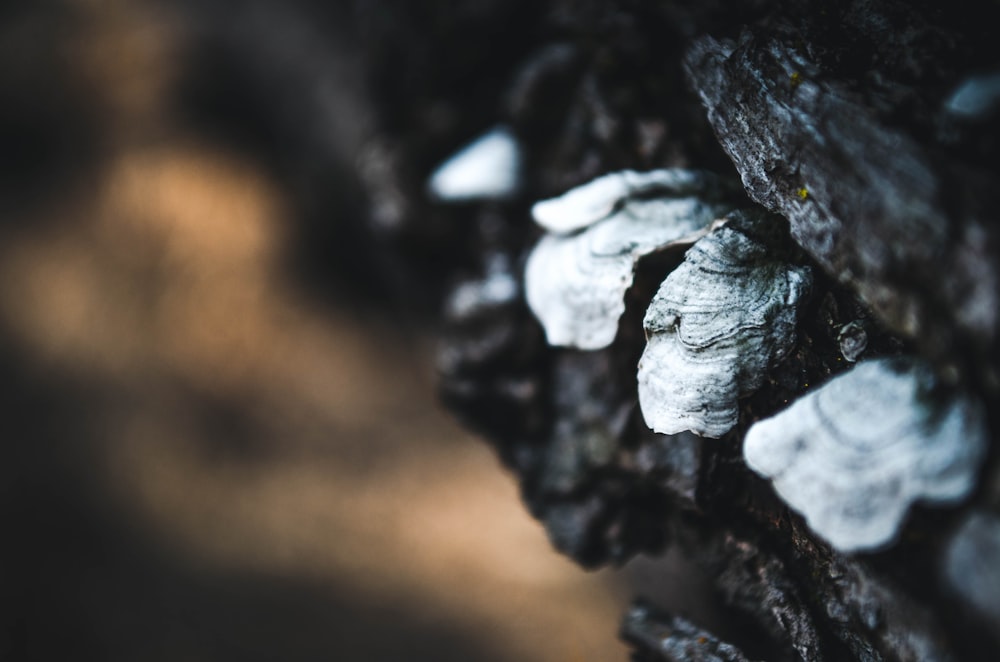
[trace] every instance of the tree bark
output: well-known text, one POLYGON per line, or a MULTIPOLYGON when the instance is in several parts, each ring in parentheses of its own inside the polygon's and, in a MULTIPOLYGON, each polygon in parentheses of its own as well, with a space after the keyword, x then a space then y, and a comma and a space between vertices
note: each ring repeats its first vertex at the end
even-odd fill
MULTIPOLYGON (((741 442, 748 428, 847 367, 841 343, 845 327, 865 330, 864 358, 911 353, 931 361, 943 383, 988 403, 996 399, 1000 383, 997 362, 1000 286, 997 221, 990 202, 996 184, 1000 91, 983 77, 975 113, 956 99, 960 85, 999 70, 1000 50, 984 29, 990 3, 937 4, 858 0, 847 3, 756 2, 728 8, 724 3, 556 3, 511 23, 536 49, 518 52, 489 105, 477 87, 475 110, 438 137, 455 145, 470 126, 506 122, 525 149, 524 186, 513 200, 434 207, 418 201, 395 241, 405 255, 415 250, 404 238, 434 227, 459 278, 446 298, 439 363, 441 396, 457 415, 487 438, 519 479, 526 505, 545 525, 555 546, 588 568, 677 545, 711 572, 723 601, 757 623, 759 638, 728 644, 676 617, 637 606, 625 620, 624 633, 639 660, 744 660, 743 650, 765 651, 770 659, 950 660, 991 659, 1000 623, 999 527, 1000 472, 992 448, 973 496, 956 508, 913 508, 900 538, 882 552, 841 554, 818 536, 742 461, 741 442), (636 406, 636 365, 644 344, 641 316, 661 281, 682 259, 683 251, 667 251, 641 263, 613 344, 596 352, 551 347, 523 301, 523 260, 541 232, 531 224, 528 205, 612 170, 697 166, 741 182, 749 200, 786 219, 786 251, 815 272, 812 297, 800 318, 796 347, 741 404, 737 428, 717 441, 648 431, 636 406), (521 289, 506 298, 479 296, 497 276, 512 279, 521 289), (988 589, 972 592, 961 567, 977 568, 988 589)), ((428 148, 409 133, 418 122, 406 109, 377 104, 402 140, 396 178, 416 182, 431 169, 414 163, 428 148)), ((445 83, 437 96, 442 107, 461 113, 461 100, 445 83)), ((432 60, 448 54, 404 30, 432 60)), ((375 44, 373 62, 385 64, 375 44)))

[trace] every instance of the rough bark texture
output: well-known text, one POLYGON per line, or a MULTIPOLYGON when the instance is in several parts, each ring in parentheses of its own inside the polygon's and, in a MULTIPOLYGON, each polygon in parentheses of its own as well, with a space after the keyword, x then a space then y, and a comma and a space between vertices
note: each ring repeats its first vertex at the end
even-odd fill
POLYGON ((693 660, 699 662, 750 662, 748 658, 735 646, 722 642, 685 619, 678 616, 669 617, 657 614, 654 608, 640 602, 633 605, 625 617, 622 628, 622 638, 632 643, 643 652, 636 655, 636 660, 693 660))
MULTIPOLYGON (((982 512, 981 527, 992 527, 1000 498, 996 451, 991 452, 974 496, 955 509, 914 508, 898 541, 880 553, 841 555, 812 533, 742 461, 741 442, 746 429, 857 359, 850 334, 867 335, 863 358, 904 352, 931 359, 945 383, 988 402, 997 396, 998 305, 1000 294, 997 223, 990 201, 997 178, 997 100, 974 116, 950 112, 947 98, 970 75, 997 71, 1000 51, 984 33, 990 3, 948 5, 861 0, 850 3, 759 2, 737 4, 680 2, 554 3, 538 11, 475 5, 523 35, 531 50, 508 49, 508 68, 470 46, 473 61, 489 62, 492 94, 477 86, 464 107, 452 78, 422 100, 441 122, 433 139, 414 137, 418 111, 380 102, 386 145, 398 138, 395 164, 369 180, 372 197, 398 186, 413 191, 433 164, 419 161, 501 120, 511 126, 526 152, 524 193, 513 201, 433 207, 417 201, 393 228, 394 238, 436 236, 435 253, 457 269, 445 308, 439 364, 442 397, 458 416, 487 438, 519 479, 527 506, 545 525, 555 546, 587 567, 679 546, 715 577, 721 599, 755 624, 757 634, 735 644, 771 659, 947 660, 991 659, 999 598, 968 597, 949 575, 948 558, 974 558, 982 568, 996 564, 987 530, 950 542, 965 512, 982 512), (613 346, 589 352, 548 347, 522 296, 479 297, 498 275, 521 283, 525 256, 541 232, 530 223, 529 204, 617 168, 700 167, 741 180, 749 199, 786 219, 784 251, 816 273, 812 296, 800 319, 797 346, 756 393, 742 400, 738 427, 718 441, 649 432, 636 408, 635 366, 643 347, 642 314, 661 280, 682 258, 682 251, 666 251, 642 262, 613 346)), ((743 660, 740 650, 681 620, 638 607, 627 617, 624 633, 640 660, 743 660)), ((428 61, 449 57, 429 33, 422 42, 401 27, 428 61)), ((391 82, 404 74, 383 67, 386 48, 374 43, 371 62, 391 82)))
MULTIPOLYGON (((995 260, 999 242, 990 197, 996 174, 947 153, 939 143, 921 144, 907 129, 883 115, 899 112, 904 100, 882 99, 882 109, 866 103, 865 95, 878 99, 879 87, 821 62, 812 52, 847 45, 805 42, 802 33, 789 29, 745 31, 736 42, 720 42, 708 36, 697 42, 687 56, 689 79, 705 105, 713 129, 738 170, 750 198, 789 219, 793 238, 829 273, 855 290, 894 331, 914 339, 926 355, 967 372, 994 393, 998 384, 995 363, 1000 286, 995 260)), ((926 23, 878 34, 882 48, 904 51, 917 34, 933 31, 926 23)), ((873 61, 870 68, 884 81, 900 74, 873 61)), ((874 40, 872 24, 861 23, 857 41, 874 40)), ((946 122, 943 109, 934 119, 946 122)), ((920 80, 921 85, 934 85, 935 80, 920 80)), ((922 79, 932 74, 919 70, 922 79)))

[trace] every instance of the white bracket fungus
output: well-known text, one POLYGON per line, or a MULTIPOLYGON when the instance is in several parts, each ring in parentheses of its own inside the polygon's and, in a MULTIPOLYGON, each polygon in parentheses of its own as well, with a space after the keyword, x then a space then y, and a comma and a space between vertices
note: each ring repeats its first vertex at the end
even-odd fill
POLYGON ((773 480, 774 488, 789 506, 803 514, 811 528, 841 551, 876 549, 893 540, 911 503, 918 499, 942 503, 955 502, 970 494, 988 443, 982 410, 972 402, 956 397, 944 402, 932 399, 933 374, 918 362, 895 359, 865 361, 796 401, 791 407, 751 427, 745 439, 744 456, 751 470, 773 480))
MULTIPOLYGON (((632 284, 636 265, 641 257, 672 245, 692 243, 706 231, 711 222, 730 209, 731 205, 707 201, 692 194, 681 197, 659 197, 647 199, 616 199, 608 207, 609 215, 587 223, 565 223, 566 227, 587 227, 582 231, 570 235, 552 234, 545 236, 533 250, 527 262, 525 282, 528 305, 544 328, 550 345, 592 350, 606 347, 612 343, 617 332, 618 322, 625 309, 624 296, 632 284)), ((695 188, 695 182, 700 180, 702 189, 719 189, 715 179, 705 174, 685 171, 660 171, 673 174, 656 176, 663 192, 663 181, 684 182, 686 191, 695 188)), ((605 176, 598 181, 620 181, 621 174, 605 176)), ((573 198, 573 190, 565 198, 573 198)))
POLYGON ((515 136, 505 127, 499 125, 462 148, 436 169, 428 180, 428 191, 433 198, 446 202, 465 202, 477 200, 506 199, 516 195, 520 188, 522 173, 522 162, 521 148, 515 136))
POLYGON ((697 196, 706 199, 719 199, 722 187, 719 181, 703 172, 681 169, 663 169, 648 172, 624 171, 607 174, 573 189, 558 197, 536 203, 532 209, 533 218, 542 228, 555 233, 567 233, 582 229, 610 215, 627 200, 639 198, 668 197, 675 198, 697 196))
MULTIPOLYGON (((792 265, 771 254, 767 245, 743 232, 732 220, 714 230, 690 248, 683 263, 664 280, 643 319, 648 342, 638 367, 638 399, 646 424, 655 432, 671 434, 689 430, 701 436, 719 438, 738 422, 738 399, 760 388, 768 370, 778 363, 794 345, 797 309, 812 284, 809 269, 792 265)), ((751 217, 739 214, 740 223, 752 222, 751 217)), ((772 220, 764 216, 759 223, 772 220)))
POLYGON ((975 119, 986 115, 1000 104, 1000 73, 991 73, 970 77, 957 87, 945 102, 945 109, 954 116, 966 119, 975 119))

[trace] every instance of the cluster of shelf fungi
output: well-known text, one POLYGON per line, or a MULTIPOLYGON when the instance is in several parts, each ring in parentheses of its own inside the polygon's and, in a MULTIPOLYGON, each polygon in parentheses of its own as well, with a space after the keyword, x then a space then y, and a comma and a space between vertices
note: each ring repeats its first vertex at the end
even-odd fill
POLYGON ((438 359, 442 397, 455 413, 490 441, 519 480, 524 500, 558 549, 588 568, 675 546, 706 569, 727 606, 753 624, 743 641, 724 641, 681 617, 637 601, 621 627, 636 660, 928 660, 993 659, 1000 645, 1000 495, 997 452, 1000 318, 1000 225, 995 206, 1000 128, 1000 52, 983 32, 989 3, 956 6, 871 0, 845 3, 754 3, 728 14, 721 3, 619 3, 606 8, 555 2, 547 19, 553 39, 513 67, 490 129, 446 160, 427 180, 428 212, 440 223, 462 224, 468 257, 452 274, 438 359))

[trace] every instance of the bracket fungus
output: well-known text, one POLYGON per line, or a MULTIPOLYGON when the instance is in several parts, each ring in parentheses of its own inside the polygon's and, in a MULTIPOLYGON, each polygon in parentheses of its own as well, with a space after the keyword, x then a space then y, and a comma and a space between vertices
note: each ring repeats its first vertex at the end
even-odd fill
POLYGON ((729 192, 723 181, 705 172, 677 168, 641 172, 627 170, 607 174, 575 188, 558 197, 536 203, 532 209, 532 216, 540 226, 551 232, 566 233, 582 229, 608 216, 628 200, 660 197, 675 198, 698 197, 716 201, 729 192))
POLYGON ((445 202, 465 202, 478 200, 507 199, 517 194, 520 189, 522 173, 522 160, 521 147, 517 139, 509 129, 503 126, 498 126, 463 147, 435 170, 428 180, 428 192, 434 199, 445 202))
POLYGON ((962 82, 945 101, 944 106, 946 111, 954 117, 965 119, 978 119, 987 116, 1000 105, 1000 73, 995 72, 975 76, 971 76, 962 82))
POLYGON ((723 226, 718 227, 688 250, 685 261, 664 280, 643 318, 648 342, 638 367, 638 397, 646 424, 656 432, 671 434, 689 430, 701 436, 719 438, 737 423, 739 398, 748 395, 761 386, 768 372, 794 347, 797 312, 812 283, 809 269, 786 263, 765 238, 775 217, 735 211, 723 226))
POLYGON ((751 427, 745 438, 744 457, 751 470, 772 480, 776 491, 790 507, 802 513, 811 528, 842 552, 883 547, 896 536, 909 506, 917 500, 945 503, 957 502, 971 492, 988 443, 983 412, 974 402, 960 397, 934 398, 934 373, 917 361, 894 358, 865 361, 796 401, 791 407, 751 427))
POLYGON ((653 173, 618 173, 606 176, 568 193, 563 197, 534 206, 539 219, 539 205, 556 205, 543 208, 540 218, 560 221, 549 225, 567 231, 586 228, 573 234, 547 234, 533 249, 527 261, 525 283, 527 303, 544 328, 550 345, 592 350, 610 346, 617 332, 618 321, 625 310, 624 295, 632 285, 636 266, 640 258, 670 246, 690 244, 705 233, 712 222, 732 207, 714 197, 696 195, 695 190, 716 192, 722 189, 714 177, 703 173, 670 170, 653 173), (618 193, 628 193, 626 182, 636 182, 656 182, 660 198, 621 198, 618 193), (617 193, 609 197, 596 196, 593 191, 605 192, 615 188, 617 193), (676 195, 661 195, 668 190, 676 195))

